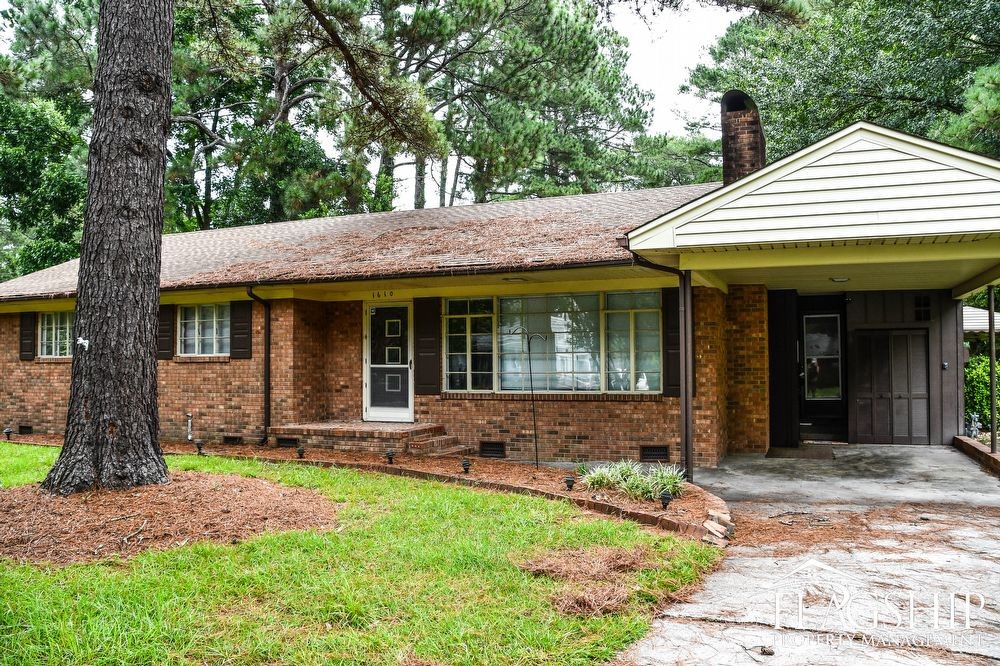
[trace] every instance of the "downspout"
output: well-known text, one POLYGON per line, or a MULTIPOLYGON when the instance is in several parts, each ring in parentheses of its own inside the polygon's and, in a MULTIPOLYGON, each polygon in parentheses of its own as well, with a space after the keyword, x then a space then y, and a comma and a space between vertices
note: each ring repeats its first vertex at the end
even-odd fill
POLYGON ((271 303, 255 294, 252 286, 248 286, 246 292, 249 297, 263 306, 264 314, 264 356, 263 379, 263 434, 259 443, 264 446, 268 443, 271 420, 271 383, 270 379, 271 371, 271 303))
MULTIPOLYGON (((691 271, 678 269, 650 262, 633 251, 629 250, 636 265, 677 276, 679 280, 679 301, 678 313, 680 328, 680 377, 681 381, 680 394, 680 435, 684 459, 685 475, 688 482, 693 482, 694 470, 693 447, 693 297, 691 271)), ((627 238, 623 245, 627 250, 627 238)))

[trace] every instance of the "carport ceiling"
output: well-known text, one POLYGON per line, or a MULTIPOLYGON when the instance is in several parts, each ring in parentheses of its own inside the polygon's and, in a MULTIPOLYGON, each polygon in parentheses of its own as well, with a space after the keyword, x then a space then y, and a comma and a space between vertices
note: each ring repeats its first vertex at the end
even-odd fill
POLYGON ((764 284, 770 289, 796 289, 801 293, 827 293, 849 291, 931 289, 950 289, 986 271, 997 263, 997 259, 970 259, 959 261, 853 264, 738 269, 711 271, 728 284, 764 284), (848 278, 845 283, 841 278, 848 278))

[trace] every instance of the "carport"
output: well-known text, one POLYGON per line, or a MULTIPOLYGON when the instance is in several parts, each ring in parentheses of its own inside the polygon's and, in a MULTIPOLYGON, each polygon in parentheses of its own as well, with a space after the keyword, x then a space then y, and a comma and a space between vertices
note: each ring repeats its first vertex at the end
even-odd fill
POLYGON ((876 444, 948 444, 964 430, 962 298, 1000 280, 1000 162, 867 123, 859 123, 630 232, 628 247, 646 261, 692 273, 694 282, 726 291, 733 285, 764 285, 767 290, 769 441, 771 447, 798 446, 802 441, 821 440, 876 444))

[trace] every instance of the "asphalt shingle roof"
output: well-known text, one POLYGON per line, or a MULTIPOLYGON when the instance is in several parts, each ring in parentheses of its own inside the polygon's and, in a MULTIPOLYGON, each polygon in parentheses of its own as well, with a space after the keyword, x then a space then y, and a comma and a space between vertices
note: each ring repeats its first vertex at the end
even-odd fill
MULTIPOLYGON (((165 235, 162 246, 161 289, 174 289, 259 284, 337 281, 413 276, 490 273, 629 261, 630 253, 618 246, 617 239, 636 227, 720 187, 719 183, 533 199, 454 207, 353 215, 165 235)), ((73 296, 77 285, 77 259, 0 284, 0 301, 73 296)))

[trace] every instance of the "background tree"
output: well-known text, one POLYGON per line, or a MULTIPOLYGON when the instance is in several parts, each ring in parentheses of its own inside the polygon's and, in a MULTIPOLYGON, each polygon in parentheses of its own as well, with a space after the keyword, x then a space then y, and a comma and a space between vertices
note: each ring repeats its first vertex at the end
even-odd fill
POLYGON ((18 100, 0 92, 0 280, 56 264, 78 255, 86 183, 79 160, 83 143, 51 102, 38 99, 18 100))
POLYGON ((798 23, 755 14, 736 22, 710 51, 713 63, 695 68, 691 76, 689 89, 706 98, 717 99, 728 89, 741 88, 753 96, 759 104, 768 140, 769 160, 780 158, 858 120, 867 120, 997 157, 1000 150, 1000 3, 990 0, 816 0, 798 23))

